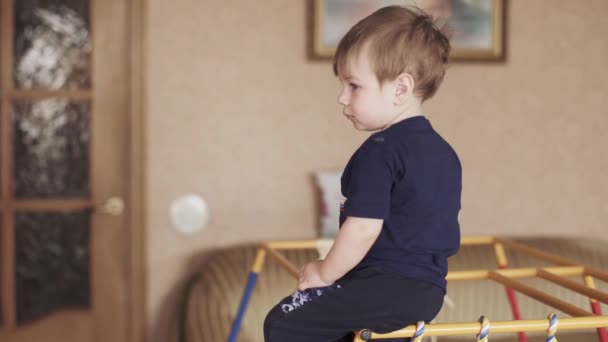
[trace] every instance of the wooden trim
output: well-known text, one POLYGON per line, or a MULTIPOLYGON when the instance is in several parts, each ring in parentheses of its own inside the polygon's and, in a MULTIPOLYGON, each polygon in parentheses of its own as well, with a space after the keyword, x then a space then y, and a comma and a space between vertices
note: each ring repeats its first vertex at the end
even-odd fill
POLYGON ((128 340, 134 342, 144 342, 146 334, 146 261, 146 236, 145 232, 146 220, 145 215, 147 174, 145 170, 146 161, 145 128, 146 117, 145 68, 146 31, 145 22, 147 5, 146 0, 131 0, 129 8, 130 30, 130 91, 130 129, 129 188, 128 205, 130 209, 130 214, 128 219, 130 228, 130 273, 130 296, 131 304, 130 321, 128 325, 128 340))
MULTIPOLYGON (((95 40, 96 38, 96 34, 94 30, 95 21, 94 20, 95 15, 94 10, 96 3, 94 0, 89 0, 88 14, 89 20, 88 26, 89 30, 89 42, 90 46, 89 63, 89 88, 84 90, 80 90, 76 92, 65 92, 66 96, 79 94, 85 98, 82 99, 90 99, 88 116, 89 124, 88 126, 89 132, 88 151, 89 159, 88 177, 89 181, 88 187, 89 197, 92 201, 96 199, 95 188, 93 184, 95 178, 93 154, 96 139, 94 131, 96 116, 101 114, 94 111, 96 98, 93 95, 97 89, 95 82, 95 72, 97 72, 94 67, 94 56, 97 49, 95 40)), ((93 270, 93 261, 91 258, 90 269, 93 270)), ((91 227, 93 227, 93 220, 90 221, 91 227)), ((93 284, 93 277, 91 277, 91 284, 93 284)), ((93 245, 89 246, 92 250, 93 245)), ((91 291, 93 291, 93 287, 91 287, 91 291)), ((68 98, 75 99, 73 97, 68 98)))
POLYGON ((94 41, 92 64, 92 88, 93 92, 91 125, 92 129, 92 161, 91 196, 95 204, 103 203, 115 196, 126 201, 127 210, 119 216, 105 215, 93 215, 92 240, 92 274, 91 285, 92 295, 93 335, 96 341, 127 342, 128 338, 132 303, 131 299, 130 264, 131 229, 128 225, 130 206, 128 195, 130 184, 130 143, 129 139, 130 101, 130 80, 131 76, 129 54, 130 24, 129 19, 131 1, 117 0, 94 0, 90 2, 92 11, 91 30, 94 41))
POLYGON ((54 199, 50 200, 38 199, 33 199, 31 200, 14 200, 7 206, 11 209, 17 211, 27 211, 31 212, 38 211, 74 211, 83 210, 95 207, 91 200, 85 199, 54 199))
POLYGON ((94 32, 95 22, 95 14, 94 9, 96 5, 95 0, 89 0, 88 9, 88 29, 89 27, 88 37, 90 46, 89 61, 89 65, 88 69, 89 73, 89 82, 88 89, 86 88, 75 90, 78 92, 89 92, 92 97, 95 82, 94 57, 95 52, 96 48, 96 41, 95 43, 96 36, 96 32, 94 32))
MULTIPOLYGON (((94 94, 96 94, 95 75, 96 69, 94 63, 93 57, 96 51, 94 24, 94 20, 96 1, 90 0, 88 4, 88 36, 90 47, 88 62, 89 62, 88 70, 89 74, 89 87, 80 91, 84 93, 88 92, 88 98, 90 99, 88 111, 88 128, 89 132, 88 147, 89 162, 88 173, 89 183, 88 185, 89 201, 96 201, 94 186, 95 179, 93 170, 95 166, 94 158, 95 126, 95 121, 98 114, 95 110, 95 99, 94 94)), ((92 326, 93 334, 97 333, 97 326, 98 320, 96 312, 98 310, 96 300, 96 290, 98 278, 96 266, 96 257, 99 257, 98 244, 96 237, 96 227, 94 215, 91 215, 88 222, 91 232, 89 243, 89 252, 91 256, 88 267, 90 271, 89 281, 90 283, 90 313, 93 318, 93 324, 92 326)), ((71 92, 67 94, 75 94, 71 92)), ((97 336, 94 340, 98 340, 97 336)))
POLYGON ((2 324, 5 328, 12 329, 16 323, 16 297, 14 277, 15 272, 14 261, 14 230, 13 213, 9 206, 12 200, 12 156, 13 152, 12 145, 12 120, 10 111, 11 103, 10 93, 13 88, 13 67, 14 5, 14 1, 1 1, 0 11, 2 27, 0 28, 2 45, 0 71, 2 87, 1 106, 2 152, 1 179, 2 203, 6 206, 2 211, 2 324))
POLYGON ((15 271, 14 264, 15 260, 14 255, 14 244, 12 243, 15 239, 14 234, 14 219, 12 213, 7 215, 5 211, 2 220, 3 229, 2 240, 2 269, 3 273, 2 280, 2 322, 0 328, 13 329, 16 325, 16 298, 15 279, 14 275, 15 271))
POLYGON ((54 90, 32 89, 14 89, 9 92, 11 98, 23 100, 21 99, 33 99, 56 98, 62 98, 79 101, 80 100, 88 100, 92 98, 92 90, 54 90))
MULTIPOLYGON (((88 176, 89 182, 88 187, 89 201, 96 201, 94 184, 95 180, 93 170, 95 166, 94 159, 94 143, 96 138, 94 133, 95 122, 96 118, 95 103, 96 98, 93 96, 96 92, 97 88, 94 81, 96 69, 94 64, 93 57, 96 51, 94 25, 94 9, 97 3, 93 0, 90 0, 88 4, 88 37, 90 46, 88 71, 89 73, 89 89, 79 90, 83 92, 88 92, 88 97, 90 100, 88 110, 88 128, 89 132, 88 147, 88 176)), ((99 255, 96 237, 96 227, 94 215, 91 215, 88 222, 91 232, 89 243, 89 252, 91 257, 88 266, 90 271, 89 280, 90 284, 89 291, 90 307, 93 320, 92 330, 94 334, 97 332, 96 327, 97 322, 96 313, 97 306, 96 301, 96 290, 98 278, 96 266, 96 259, 99 255)))

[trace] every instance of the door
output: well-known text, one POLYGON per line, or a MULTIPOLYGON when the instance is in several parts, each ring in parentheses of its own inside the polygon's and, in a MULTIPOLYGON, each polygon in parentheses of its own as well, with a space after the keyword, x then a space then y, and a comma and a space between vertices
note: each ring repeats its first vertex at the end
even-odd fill
POLYGON ((41 341, 50 342, 127 341, 131 298, 129 288, 131 273, 128 217, 124 202, 129 190, 129 42, 129 0, 0 0, 0 76, 1 106, 0 167, 1 294, 0 341, 25 342, 41 341))

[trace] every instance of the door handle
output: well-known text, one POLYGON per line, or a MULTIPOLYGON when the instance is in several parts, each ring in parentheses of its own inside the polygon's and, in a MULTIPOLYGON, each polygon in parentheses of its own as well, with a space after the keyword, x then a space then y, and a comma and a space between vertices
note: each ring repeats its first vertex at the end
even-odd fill
POLYGON ((120 197, 116 196, 112 196, 105 201, 99 208, 99 212, 112 216, 120 216, 124 212, 125 206, 124 200, 120 197))

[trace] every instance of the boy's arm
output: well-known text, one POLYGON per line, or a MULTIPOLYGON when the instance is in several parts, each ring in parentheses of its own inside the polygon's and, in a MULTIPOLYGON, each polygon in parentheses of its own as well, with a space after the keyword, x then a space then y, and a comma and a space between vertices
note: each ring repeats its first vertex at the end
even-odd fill
POLYGON ((352 217, 348 217, 340 228, 333 245, 324 260, 308 263, 302 268, 298 282, 298 289, 302 290, 313 287, 319 287, 328 286, 344 275, 358 264, 367 253, 379 235, 381 231, 383 223, 383 219, 376 219, 352 217))
POLYGON ((367 253, 380 234, 383 224, 383 219, 377 219, 352 217, 348 217, 339 230, 332 247, 323 261, 321 262, 319 270, 319 276, 325 283, 332 283, 344 275, 358 264, 367 253))

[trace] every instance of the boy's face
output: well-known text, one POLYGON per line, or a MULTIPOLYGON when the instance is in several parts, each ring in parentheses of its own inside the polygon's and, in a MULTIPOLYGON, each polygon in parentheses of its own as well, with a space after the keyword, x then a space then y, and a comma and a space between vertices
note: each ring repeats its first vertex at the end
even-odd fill
POLYGON ((364 46, 358 56, 351 56, 347 61, 346 70, 338 75, 339 80, 343 88, 338 98, 338 102, 343 106, 343 113, 352 123, 356 129, 364 131, 374 131, 383 129, 389 126, 394 120, 397 115, 395 105, 395 94, 396 88, 389 82, 380 85, 368 57, 367 48, 364 46))

